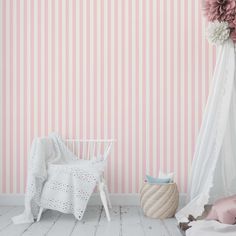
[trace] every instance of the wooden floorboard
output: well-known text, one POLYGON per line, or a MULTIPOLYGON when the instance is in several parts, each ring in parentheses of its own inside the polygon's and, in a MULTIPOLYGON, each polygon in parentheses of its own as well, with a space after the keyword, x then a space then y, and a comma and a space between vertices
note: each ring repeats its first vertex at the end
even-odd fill
POLYGON ((76 220, 74 216, 71 214, 61 214, 60 216, 52 227, 47 233, 46 235, 49 236, 70 236, 74 227, 75 223, 76 225, 76 220))
POLYGON ((47 211, 43 213, 40 221, 33 224, 29 227, 25 231, 22 235, 23 236, 43 236, 47 234, 53 227, 59 218, 61 214, 61 213, 57 211, 47 210, 47 211))
POLYGON ((0 216, 1 216, 5 214, 12 209, 12 206, 0 206, 0 216))
POLYGON ((11 220, 13 216, 18 215, 23 212, 23 207, 0 206, 0 236, 75 236, 182 236, 178 229, 176 220, 173 218, 163 220, 151 219, 145 216, 140 208, 136 206, 115 206, 110 210, 111 222, 108 222, 104 210, 102 206, 88 206, 86 211, 82 220, 78 221, 72 214, 63 214, 56 211, 48 210, 44 212, 40 221, 32 224, 26 224, 14 225, 11 220))
POLYGON ((106 216, 104 209, 103 210, 101 216, 96 232, 96 236, 120 236, 121 234, 121 226, 120 215, 121 207, 117 206, 115 206, 111 209, 110 210, 111 222, 108 222, 106 216))
POLYGON ((0 216, 0 235, 3 235, 2 232, 5 228, 9 227, 12 223, 11 217, 12 218, 14 216, 18 215, 22 213, 24 208, 22 207, 11 207, 11 209, 4 214, 0 216))
POLYGON ((149 218, 144 215, 141 209, 139 209, 142 223, 143 230, 144 228, 145 235, 152 236, 161 236, 168 235, 168 231, 166 231, 166 229, 161 220, 149 218))
MULTIPOLYGON (((32 223, 30 224, 19 224, 17 225, 11 224, 3 230, 0 233, 0 235, 9 236, 18 236, 23 234, 32 224, 32 223)), ((36 235, 36 230, 35 233, 31 235, 36 235)))
POLYGON ((71 233, 71 236, 94 236, 96 233, 97 228, 101 217, 102 211, 102 207, 100 206, 88 206, 88 207, 81 221, 77 221, 71 233))
POLYGON ((121 235, 124 236, 129 236, 133 235, 138 236, 144 236, 145 234, 141 219, 140 212, 138 207, 131 206, 129 207, 121 207, 121 235))
POLYGON ((170 218, 168 219, 162 220, 163 224, 166 229, 166 232, 167 230, 169 236, 182 236, 182 235, 179 230, 177 226, 177 222, 175 218, 170 218))

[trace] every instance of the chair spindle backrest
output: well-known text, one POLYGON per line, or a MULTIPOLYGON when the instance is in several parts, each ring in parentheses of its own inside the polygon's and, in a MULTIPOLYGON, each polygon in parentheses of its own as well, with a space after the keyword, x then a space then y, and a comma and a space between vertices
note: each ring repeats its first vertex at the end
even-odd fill
POLYGON ((66 139, 65 142, 66 146, 80 159, 90 160, 99 159, 106 160, 111 150, 114 140, 108 139, 99 139, 101 140, 93 139, 66 139))

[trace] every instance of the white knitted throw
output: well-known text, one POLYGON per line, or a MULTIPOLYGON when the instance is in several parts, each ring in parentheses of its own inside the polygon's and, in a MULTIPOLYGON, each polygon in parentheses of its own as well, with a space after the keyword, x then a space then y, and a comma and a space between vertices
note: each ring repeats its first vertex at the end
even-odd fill
POLYGON ((58 135, 53 133, 48 138, 35 138, 33 141, 30 154, 28 169, 28 176, 25 197, 25 209, 22 215, 13 217, 12 219, 15 224, 26 223, 32 223, 37 217, 40 206, 46 209, 50 209, 57 210, 64 213, 72 213, 78 220, 82 219, 85 210, 89 199, 94 190, 100 175, 104 169, 105 165, 104 161, 96 161, 80 160, 67 148, 62 140, 58 135))

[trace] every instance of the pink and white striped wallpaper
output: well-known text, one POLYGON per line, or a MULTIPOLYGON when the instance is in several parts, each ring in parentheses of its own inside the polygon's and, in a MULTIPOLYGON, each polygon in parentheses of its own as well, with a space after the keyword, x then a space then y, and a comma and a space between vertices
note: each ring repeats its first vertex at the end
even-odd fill
POLYGON ((181 192, 185 192, 195 143, 208 93, 209 85, 215 62, 215 52, 205 39, 205 24, 201 10, 200 1, 191 0, 0 0, 0 117, 0 156, 0 193, 23 193, 27 175, 27 160, 31 142, 33 137, 46 135, 53 131, 60 132, 64 138, 115 138, 117 141, 110 157, 107 172, 110 191, 114 193, 137 193, 145 173, 157 175, 159 169, 166 171, 174 171, 181 192))

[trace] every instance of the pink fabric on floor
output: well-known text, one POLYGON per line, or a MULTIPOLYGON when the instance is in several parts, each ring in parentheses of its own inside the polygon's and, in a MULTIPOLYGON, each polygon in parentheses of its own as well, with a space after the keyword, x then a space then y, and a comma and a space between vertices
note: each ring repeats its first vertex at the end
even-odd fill
POLYGON ((217 220, 222 223, 227 224, 235 224, 236 222, 236 195, 233 195, 233 196, 225 198, 220 199, 216 201, 211 210, 206 218, 206 219, 211 220, 217 220))
POLYGON ((236 234, 236 225, 223 224, 217 221, 213 220, 198 220, 190 223, 190 224, 192 227, 186 231, 186 236, 235 236, 236 234))

